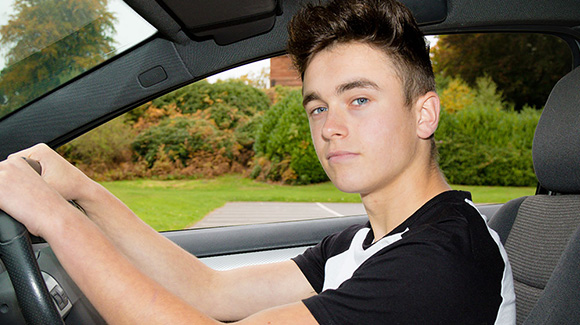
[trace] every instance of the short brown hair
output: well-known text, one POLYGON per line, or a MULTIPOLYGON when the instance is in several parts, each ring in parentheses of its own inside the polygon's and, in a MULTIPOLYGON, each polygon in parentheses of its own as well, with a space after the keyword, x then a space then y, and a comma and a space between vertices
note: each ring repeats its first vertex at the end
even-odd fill
POLYGON ((303 79, 307 67, 314 55, 337 44, 352 42, 362 42, 382 51, 390 58, 403 85, 406 104, 411 105, 414 100, 427 92, 436 90, 433 72, 429 56, 429 48, 410 11, 402 4, 394 0, 334 0, 325 5, 317 5, 309 4, 302 8, 293 18, 288 27, 289 34, 288 53, 292 56, 294 64, 303 79))

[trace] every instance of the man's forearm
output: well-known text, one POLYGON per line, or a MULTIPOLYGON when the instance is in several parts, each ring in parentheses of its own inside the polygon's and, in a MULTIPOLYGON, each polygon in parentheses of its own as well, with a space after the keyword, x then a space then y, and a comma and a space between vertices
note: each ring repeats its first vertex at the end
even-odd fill
POLYGON ((217 319, 224 320, 238 320, 264 309, 297 301, 312 295, 313 291, 296 265, 291 261, 222 272, 216 271, 208 267, 198 259, 157 232, 141 220, 124 204, 99 184, 94 183, 92 189, 86 188, 91 195, 85 195, 88 199, 80 201, 90 218, 116 247, 138 269, 176 295, 201 311, 217 319))
POLYGON ((212 310, 207 310, 213 304, 200 303, 198 297, 203 296, 204 302, 213 301, 212 293, 220 291, 215 284, 219 273, 208 267, 196 258, 169 240, 162 236, 139 218, 122 202, 98 183, 93 183, 84 188, 86 193, 78 202, 85 210, 88 216, 117 248, 123 254, 142 272, 165 287, 171 292, 193 305, 198 306, 208 313, 213 314, 212 310))
POLYGON ((136 267, 119 251, 93 223, 77 214, 67 212, 65 216, 61 214, 61 220, 56 221, 46 238, 57 256, 69 274, 109 323, 133 323, 137 322, 157 324, 162 323, 181 323, 190 322, 202 324, 212 324, 217 323, 178 297, 173 295, 167 290, 136 267))

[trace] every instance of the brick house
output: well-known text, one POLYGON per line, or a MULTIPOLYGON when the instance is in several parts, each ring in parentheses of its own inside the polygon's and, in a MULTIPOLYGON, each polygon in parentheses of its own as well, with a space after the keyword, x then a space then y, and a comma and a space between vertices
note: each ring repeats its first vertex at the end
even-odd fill
POLYGON ((286 55, 275 57, 270 59, 270 87, 273 87, 277 85, 290 86, 301 86, 302 84, 300 77, 297 72, 294 68, 291 61, 290 57, 286 55))

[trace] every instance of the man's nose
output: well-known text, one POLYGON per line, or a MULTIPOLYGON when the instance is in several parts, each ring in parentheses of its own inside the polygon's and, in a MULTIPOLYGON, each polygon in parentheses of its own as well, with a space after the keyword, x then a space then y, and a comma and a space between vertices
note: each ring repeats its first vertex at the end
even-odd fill
POLYGON ((335 109, 329 108, 322 130, 322 137, 329 140, 335 138, 344 137, 348 135, 348 130, 346 122, 347 122, 347 118, 344 113, 339 109, 335 109))

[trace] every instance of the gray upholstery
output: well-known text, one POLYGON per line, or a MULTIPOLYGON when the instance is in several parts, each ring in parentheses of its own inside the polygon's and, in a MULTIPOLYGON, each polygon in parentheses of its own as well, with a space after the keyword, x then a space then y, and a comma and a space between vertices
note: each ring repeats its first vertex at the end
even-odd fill
POLYGON ((500 218, 492 217, 489 222, 489 226, 497 232, 503 245, 505 245, 508 236, 514 223, 517 213, 522 203, 526 197, 522 197, 520 198, 514 199, 504 204, 493 216, 501 215, 505 217, 500 218))
POLYGON ((528 197, 522 202, 505 245, 513 271, 517 302, 518 323, 524 320, 536 304, 552 276, 553 271, 560 260, 560 256, 569 243, 572 234, 580 223, 580 196, 576 195, 556 196, 539 195, 528 197))
POLYGON ((580 113, 580 68, 577 68, 560 80, 553 90, 546 104, 534 136, 533 153, 534 166, 540 185, 554 195, 537 195, 515 199, 505 204, 490 221, 490 226, 496 230, 505 246, 513 270, 518 324, 580 324, 580 113))
POLYGON ((549 96, 536 130, 533 143, 533 159, 535 172, 540 184, 548 190, 560 193, 580 193, 580 72, 580 68, 576 68, 560 80, 556 85, 549 96))
POLYGON ((580 227, 573 235, 568 245, 564 251, 561 259, 555 269, 550 280, 547 284, 542 295, 527 318, 525 323, 532 324, 580 324, 580 263, 579 259, 580 253, 580 227))

